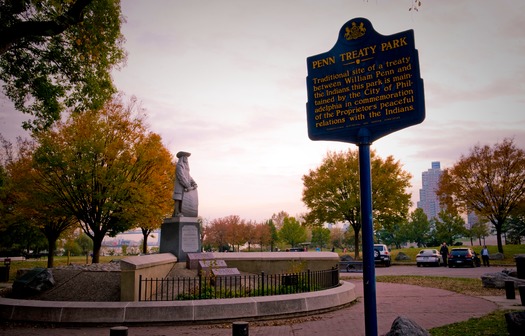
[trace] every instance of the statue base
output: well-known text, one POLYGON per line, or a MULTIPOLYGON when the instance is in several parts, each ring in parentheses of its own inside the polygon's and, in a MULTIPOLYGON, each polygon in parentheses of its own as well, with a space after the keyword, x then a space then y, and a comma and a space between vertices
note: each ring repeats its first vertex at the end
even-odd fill
POLYGON ((201 238, 200 225, 197 217, 179 217, 173 217, 164 219, 161 229, 160 246, 159 253, 171 253, 176 256, 178 261, 186 261, 188 253, 196 253, 201 252, 201 238))

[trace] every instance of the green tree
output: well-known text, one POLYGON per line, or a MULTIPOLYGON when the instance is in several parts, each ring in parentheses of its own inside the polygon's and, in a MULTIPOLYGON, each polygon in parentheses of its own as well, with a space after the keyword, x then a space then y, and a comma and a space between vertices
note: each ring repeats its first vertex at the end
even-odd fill
POLYGON ((318 246, 322 249, 323 247, 327 247, 327 246, 330 241, 330 231, 328 228, 320 227, 316 227, 312 228, 312 235, 311 242, 313 246, 318 246))
MULTIPOLYGON (((316 170, 310 170, 308 174, 303 176, 303 191, 302 200, 308 208, 307 221, 316 225, 327 223, 347 222, 353 227, 355 242, 354 247, 356 259, 359 259, 359 238, 361 226, 358 151, 349 150, 345 152, 328 152, 321 165, 316 170)), ((382 229, 393 230, 392 224, 406 218, 410 204, 410 195, 405 191, 410 185, 411 175, 402 169, 400 163, 390 156, 383 160, 372 150, 371 157, 372 191, 374 226, 376 231, 382 229)))
POLYGON ((123 19, 119 0, 50 0, 32 1, 0 0, 0 78, 4 83, 4 93, 12 100, 19 111, 33 115, 34 121, 24 122, 24 128, 36 130, 47 128, 60 118, 60 114, 67 108, 80 111, 100 108, 116 92, 111 77, 111 70, 123 62, 126 56, 122 46, 124 41, 120 31, 123 19))
POLYGON ((136 226, 141 215, 137 205, 145 200, 144 192, 150 191, 151 177, 156 174, 160 153, 143 149, 153 142, 159 144, 157 135, 148 131, 135 101, 131 101, 126 107, 120 99, 116 98, 104 106, 101 110, 72 115, 67 121, 58 123, 55 128, 35 134, 39 146, 34 154, 34 168, 39 174, 37 182, 34 186, 46 193, 55 195, 58 204, 67 214, 75 217, 84 231, 93 241, 93 262, 98 264, 101 244, 106 234, 115 235, 136 226))
POLYGON ((427 216, 424 211, 420 208, 416 208, 410 215, 407 230, 407 237, 408 241, 415 242, 418 247, 427 247, 430 239, 429 235, 431 231, 431 224, 427 216))
POLYGON ((283 224, 279 232, 279 236, 280 240, 284 241, 292 247, 294 247, 298 244, 305 241, 306 237, 306 229, 293 217, 285 217, 283 220, 283 224))
POLYGON ((380 227, 376 232, 377 241, 389 245, 394 246, 399 249, 404 244, 408 241, 407 235, 408 231, 408 224, 407 220, 400 217, 394 218, 389 221, 387 226, 380 227))
POLYGON ((81 256, 83 253, 82 247, 80 246, 76 240, 76 236, 75 239, 70 239, 65 242, 64 247, 65 252, 68 256, 70 255, 77 256, 81 256))
POLYGON ((337 248, 342 248, 344 239, 344 230, 338 227, 332 227, 332 229, 330 231, 330 240, 333 246, 337 248))
POLYGON ((94 246, 93 241, 89 236, 84 233, 80 233, 75 239, 75 242, 80 248, 83 254, 87 256, 90 251, 92 251, 94 246))
POLYGON ((522 237, 525 237, 525 212, 525 208, 520 211, 516 211, 508 220, 505 227, 507 233, 507 237, 512 244, 521 244, 522 237))
POLYGON ((270 250, 273 251, 274 251, 275 245, 279 242, 279 238, 278 231, 272 219, 271 219, 267 221, 266 224, 269 228, 271 238, 270 239, 270 250))
POLYGON ((459 161, 455 163, 453 167, 443 171, 436 193, 439 197, 441 202, 448 207, 453 207, 463 212, 474 211, 478 217, 488 218, 496 231, 498 248, 499 253, 503 253, 503 246, 501 237, 503 225, 516 208, 525 200, 525 151, 517 147, 512 140, 506 139, 492 147, 476 145, 467 156, 462 155, 459 161))
POLYGON ((465 222, 458 213, 454 213, 445 210, 439 211, 438 218, 434 218, 435 230, 435 235, 439 242, 445 242, 449 245, 452 246, 456 240, 467 235, 467 230, 465 227, 465 222))
POLYGON ((472 241, 474 238, 478 239, 479 244, 481 247, 482 243, 482 239, 488 236, 490 232, 489 228, 487 227, 486 223, 478 220, 477 222, 472 225, 470 229, 466 230, 468 234, 471 239, 471 244, 473 245, 473 241, 472 241))

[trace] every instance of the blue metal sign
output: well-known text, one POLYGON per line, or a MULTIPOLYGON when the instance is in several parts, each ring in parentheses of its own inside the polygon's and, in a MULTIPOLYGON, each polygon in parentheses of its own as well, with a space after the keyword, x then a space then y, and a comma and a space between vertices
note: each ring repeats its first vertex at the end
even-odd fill
POLYGON ((348 142, 356 144, 361 143, 361 135, 365 134, 369 143, 393 132, 423 122, 425 115, 423 81, 420 77, 418 52, 415 48, 413 29, 387 36, 377 33, 367 19, 356 18, 349 21, 341 28, 337 42, 330 51, 307 58, 308 73, 307 80, 308 97, 307 110, 308 136, 312 140, 327 140, 348 142))

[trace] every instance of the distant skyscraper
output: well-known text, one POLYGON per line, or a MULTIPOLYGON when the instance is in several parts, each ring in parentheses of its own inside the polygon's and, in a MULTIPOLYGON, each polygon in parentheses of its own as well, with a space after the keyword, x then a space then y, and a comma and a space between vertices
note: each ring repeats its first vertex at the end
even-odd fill
POLYGON ((425 172, 422 173, 422 187, 419 192, 420 196, 420 200, 417 204, 417 207, 422 208, 429 220, 437 216, 441 209, 438 198, 436 194, 436 191, 442 172, 440 168, 440 162, 431 162, 431 169, 429 169, 425 172))

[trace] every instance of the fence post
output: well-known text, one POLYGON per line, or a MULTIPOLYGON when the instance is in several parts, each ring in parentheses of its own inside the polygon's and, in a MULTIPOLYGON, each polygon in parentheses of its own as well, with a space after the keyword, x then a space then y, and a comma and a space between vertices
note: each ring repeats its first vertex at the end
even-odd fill
POLYGON ((138 301, 142 301, 142 275, 139 275, 139 286, 138 301))
POLYGON ((514 281, 510 280, 508 280, 503 283, 505 283, 506 299, 515 299, 515 286, 514 281))
POLYGON ((232 327, 232 336, 249 336, 249 322, 239 321, 237 322, 233 322, 232 327))
POLYGON ((308 292, 312 291, 311 290, 311 272, 309 268, 307 271, 307 284, 308 292))
POLYGON ((266 295, 265 294, 265 274, 263 270, 261 273, 261 278, 262 296, 266 295))
POLYGON ((199 281, 198 285, 199 291, 199 299, 203 298, 202 297, 201 294, 202 296, 202 289, 201 291, 202 283, 202 276, 201 272, 203 271, 200 271, 198 275, 198 281, 199 281))
POLYGON ((110 336, 127 336, 128 334, 128 327, 122 326, 116 326, 118 327, 114 327, 110 328, 110 336))

